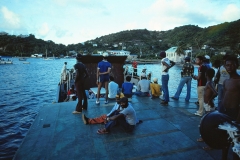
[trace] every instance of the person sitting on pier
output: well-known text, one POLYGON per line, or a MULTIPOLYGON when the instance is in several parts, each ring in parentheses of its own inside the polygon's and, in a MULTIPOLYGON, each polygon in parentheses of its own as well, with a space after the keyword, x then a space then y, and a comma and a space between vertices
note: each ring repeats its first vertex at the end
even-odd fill
POLYGON ((150 91, 151 95, 151 99, 156 98, 160 98, 158 97, 162 94, 161 91, 161 87, 158 83, 158 79, 157 78, 153 78, 153 83, 150 83, 150 87, 151 93, 150 91))
POLYGON ((67 98, 64 100, 65 102, 70 101, 75 101, 77 99, 76 94, 77 93, 75 89, 75 87, 73 84, 67 93, 67 98))
MULTIPOLYGON (((84 114, 82 114, 82 119, 85 125, 86 123, 86 125, 93 124, 104 124, 102 123, 106 124, 107 123, 106 119, 111 116, 119 114, 119 112, 123 110, 123 109, 120 105, 120 99, 124 97, 123 93, 119 93, 121 94, 116 95, 116 102, 112 109, 108 114, 104 114, 98 117, 93 118, 89 118, 84 114)), ((139 124, 143 122, 142 120, 137 120, 137 124, 139 124)))
POLYGON ((131 76, 127 76, 126 79, 126 83, 125 81, 122 85, 122 93, 123 93, 125 97, 130 98, 132 97, 132 93, 133 85, 130 81, 131 81, 131 76))
POLYGON ((137 118, 136 113, 134 109, 130 103, 128 103, 128 98, 126 97, 124 97, 120 99, 120 106, 124 109, 118 113, 112 116, 106 118, 106 123, 104 128, 100 129, 97 130, 97 133, 100 134, 105 134, 109 133, 112 128, 118 124, 119 125, 122 127, 123 127, 126 132, 131 132, 134 130, 135 126, 137 123, 137 118))
POLYGON ((145 97, 149 96, 150 85, 150 81, 148 79, 147 81, 146 74, 142 73, 141 76, 141 80, 138 82, 137 87, 137 91, 133 94, 135 95, 143 97, 145 97))
POLYGON ((109 92, 108 97, 110 99, 114 99, 116 94, 117 94, 119 88, 118 84, 114 82, 114 78, 115 77, 111 76, 109 77, 110 81, 108 85, 109 92))
POLYGON ((82 119, 85 125, 86 124, 97 124, 106 123, 106 118, 109 117, 110 117, 116 114, 117 113, 119 113, 122 109, 122 107, 120 105, 120 99, 124 97, 123 93, 119 94, 118 94, 114 97, 116 97, 116 102, 112 109, 108 114, 104 114, 98 117, 93 118, 89 118, 84 115, 86 114, 82 114, 82 119))

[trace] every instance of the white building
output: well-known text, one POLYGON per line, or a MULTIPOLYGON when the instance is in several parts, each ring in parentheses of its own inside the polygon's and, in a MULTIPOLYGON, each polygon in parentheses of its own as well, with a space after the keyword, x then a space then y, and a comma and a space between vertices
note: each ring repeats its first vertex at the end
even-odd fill
POLYGON ((125 55, 123 56, 129 56, 130 54, 130 52, 129 51, 121 50, 107 50, 106 53, 107 51, 109 55, 121 56, 125 55))
POLYGON ((43 57, 42 54, 32 54, 31 57, 38 58, 42 58, 43 57))
POLYGON ((177 62, 175 63, 179 63, 183 62, 185 55, 178 55, 176 51, 177 51, 177 47, 172 47, 165 51, 166 53, 166 57, 170 59, 172 61, 177 62))

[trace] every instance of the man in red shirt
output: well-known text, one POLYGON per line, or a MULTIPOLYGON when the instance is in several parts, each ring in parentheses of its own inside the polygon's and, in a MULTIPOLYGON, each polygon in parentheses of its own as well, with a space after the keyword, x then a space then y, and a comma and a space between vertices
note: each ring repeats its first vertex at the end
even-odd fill
POLYGON ((137 62, 135 60, 132 62, 132 66, 134 70, 134 71, 133 75, 136 76, 137 76, 137 62))

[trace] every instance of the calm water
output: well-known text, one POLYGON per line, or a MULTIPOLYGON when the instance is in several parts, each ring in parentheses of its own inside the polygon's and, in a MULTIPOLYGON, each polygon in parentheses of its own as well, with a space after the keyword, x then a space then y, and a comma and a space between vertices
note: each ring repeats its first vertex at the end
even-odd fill
MULTIPOLYGON (((47 61, 42 59, 29 58, 27 61, 31 64, 23 64, 23 61, 18 61, 18 58, 13 58, 13 65, 0 65, 0 81, 1 79, 0 88, 0 135, 0 159, 12 159, 17 149, 20 145, 23 139, 34 120, 39 110, 44 104, 48 104, 56 101, 57 89, 57 85, 60 79, 60 73, 64 62, 68 62, 68 68, 72 68, 76 61, 75 59, 69 59, 51 60, 47 61)), ((175 93, 180 79, 180 71, 181 67, 175 65, 170 71, 169 91, 171 96, 175 93)), ((154 64, 152 65, 146 65, 147 71, 151 71, 153 75, 152 77, 157 77, 160 83, 161 78, 159 73, 160 65, 154 64)), ((192 81, 192 97, 196 97, 196 81, 192 81)), ((138 75, 144 66, 139 64, 138 69, 138 75)), ((184 87, 181 97, 185 96, 186 89, 184 87)), ((197 73, 197 69, 195 67, 195 73, 197 73)))

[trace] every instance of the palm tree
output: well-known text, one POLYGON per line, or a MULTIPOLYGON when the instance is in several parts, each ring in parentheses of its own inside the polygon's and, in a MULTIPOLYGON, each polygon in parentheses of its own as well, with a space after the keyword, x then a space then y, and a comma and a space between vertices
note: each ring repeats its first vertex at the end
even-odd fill
POLYGON ((177 55, 181 56, 180 55, 182 54, 183 56, 185 54, 184 51, 184 43, 181 41, 179 41, 177 45, 177 50, 176 51, 177 55))

